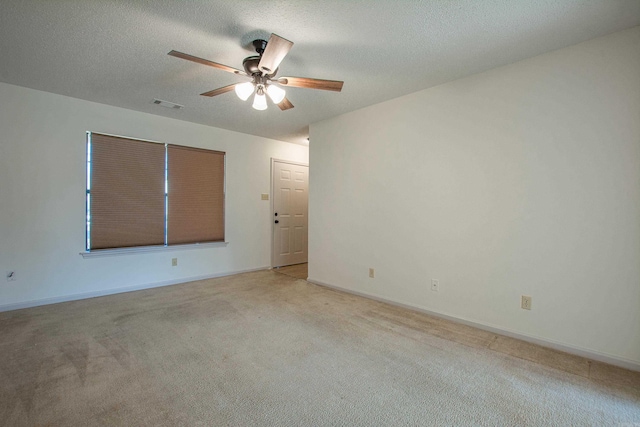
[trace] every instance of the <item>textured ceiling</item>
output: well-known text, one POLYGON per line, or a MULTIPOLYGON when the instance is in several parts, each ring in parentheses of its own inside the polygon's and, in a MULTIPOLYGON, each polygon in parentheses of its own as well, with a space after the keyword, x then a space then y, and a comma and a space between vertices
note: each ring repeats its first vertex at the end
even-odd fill
POLYGON ((640 25, 640 0, 467 0, 377 1, 371 0, 315 1, 273 0, 266 2, 234 0, 193 1, 173 0, 2 0, 0 7, 0 81, 87 100, 266 137, 299 143, 307 138, 308 124, 399 96, 627 28, 640 25), (296 43, 281 65, 279 74, 346 81, 342 93, 288 87, 287 95, 296 108, 283 112, 273 105, 266 111, 257 111, 230 92, 210 99, 198 94, 242 80, 232 74, 168 56, 170 49, 178 50, 241 69, 242 59, 253 52, 246 47, 254 38, 268 38, 271 31, 296 43), (185 105, 184 110, 172 110, 152 104, 153 97, 185 105))

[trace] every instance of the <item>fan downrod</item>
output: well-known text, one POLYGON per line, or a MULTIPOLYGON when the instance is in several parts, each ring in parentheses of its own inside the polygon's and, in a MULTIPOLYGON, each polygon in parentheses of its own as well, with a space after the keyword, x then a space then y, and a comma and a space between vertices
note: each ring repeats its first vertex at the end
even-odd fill
POLYGON ((256 51, 259 55, 262 55, 267 45, 267 40, 257 39, 252 42, 252 43, 256 51))

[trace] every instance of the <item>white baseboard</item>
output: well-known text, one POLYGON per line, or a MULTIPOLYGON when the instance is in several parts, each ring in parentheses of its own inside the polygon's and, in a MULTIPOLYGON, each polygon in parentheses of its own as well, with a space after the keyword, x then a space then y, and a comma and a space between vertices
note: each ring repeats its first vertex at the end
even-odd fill
POLYGON ((640 371, 640 363, 634 361, 595 351, 565 344, 555 341, 529 335, 506 329, 493 325, 488 324, 442 313, 426 309, 416 305, 396 301, 365 292, 356 291, 327 283, 310 278, 306 280, 311 283, 382 302, 420 312, 490 332, 506 336, 578 356, 635 371, 640 371))
POLYGON ((197 276, 152 283, 142 284, 124 287, 107 289, 89 292, 26 301, 12 304, 0 305, 0 312, 16 310, 33 307, 71 301, 86 299, 109 295, 129 292, 184 283, 245 273, 270 269, 270 267, 267 266, 259 268, 229 272, 218 273, 209 275, 197 276))

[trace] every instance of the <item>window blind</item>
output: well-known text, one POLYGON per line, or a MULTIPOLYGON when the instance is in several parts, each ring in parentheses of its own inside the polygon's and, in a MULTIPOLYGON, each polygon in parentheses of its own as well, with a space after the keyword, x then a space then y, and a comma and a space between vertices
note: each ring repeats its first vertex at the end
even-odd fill
POLYGON ((93 133, 91 139, 90 163, 91 167, 89 192, 90 196, 90 249, 100 249, 158 245, 164 245, 165 223, 165 145, 93 133))
POLYGON ((168 194, 167 245, 224 241, 224 181, 225 153, 182 146, 168 145, 167 151, 168 165, 168 194))

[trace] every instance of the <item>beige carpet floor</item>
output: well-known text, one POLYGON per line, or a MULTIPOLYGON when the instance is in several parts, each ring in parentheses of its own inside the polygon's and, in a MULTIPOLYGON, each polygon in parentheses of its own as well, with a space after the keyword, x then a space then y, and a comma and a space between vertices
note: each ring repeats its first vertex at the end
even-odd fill
POLYGON ((298 264, 287 266, 281 267, 274 269, 274 271, 296 278, 306 280, 308 276, 308 263, 301 263, 303 264, 298 264))
POLYGON ((0 313, 0 426, 44 425, 61 426, 118 425, 272 426, 379 425, 577 426, 640 423, 640 377, 630 371, 601 369, 598 380, 553 367, 509 355, 508 341, 492 349, 499 336, 363 298, 327 289, 270 270, 24 310, 0 313))

